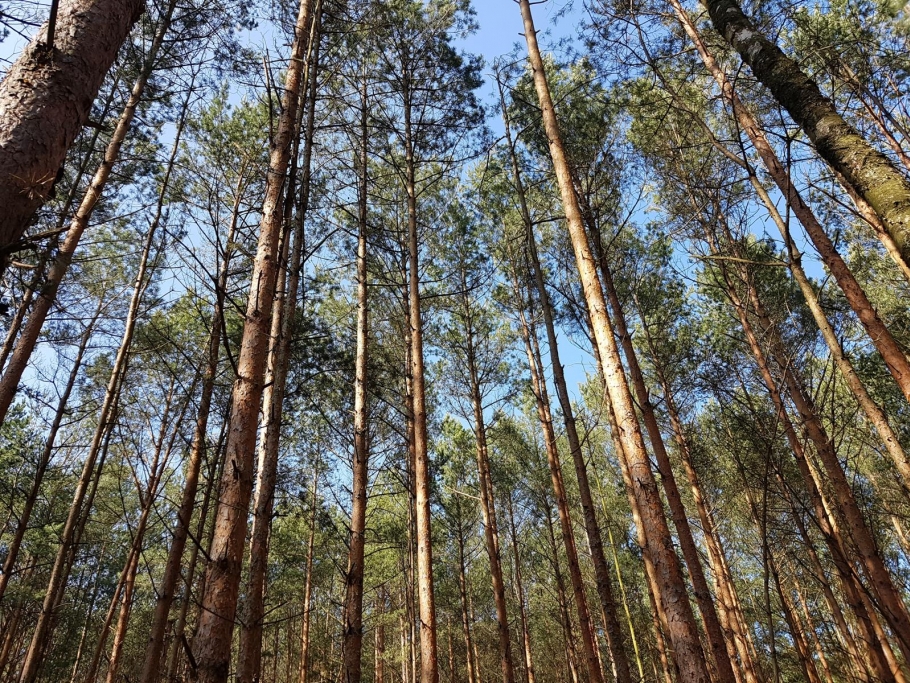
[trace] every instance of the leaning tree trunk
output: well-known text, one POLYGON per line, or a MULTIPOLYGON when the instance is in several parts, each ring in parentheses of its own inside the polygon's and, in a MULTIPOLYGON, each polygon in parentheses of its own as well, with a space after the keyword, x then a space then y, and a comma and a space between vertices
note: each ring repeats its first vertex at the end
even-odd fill
MULTIPOLYGON (((531 387, 535 398, 539 421, 543 430, 548 466, 567 559, 569 575, 573 590, 584 652, 585 665, 589 680, 593 683, 603 683, 586 593, 580 567, 575 537, 564 484, 555 431, 553 424, 536 331, 525 315, 522 302, 519 309, 522 337, 524 341, 531 378, 531 387)), ((516 295, 520 290, 515 286, 516 295)))
POLYGON ((530 62, 554 169, 557 179, 582 286, 594 329, 597 347, 604 367, 606 384, 618 421, 633 484, 633 492, 638 501, 650 552, 660 580, 660 595, 668 614, 670 626, 669 635, 681 674, 681 683, 706 683, 710 678, 680 564, 675 552, 633 402, 610 321, 594 258, 591 252, 552 100, 534 27, 529 0, 519 0, 530 62))
POLYGON ((272 318, 272 307, 278 272, 277 255, 283 220, 282 190, 289 165, 304 67, 304 60, 311 10, 311 0, 301 0, 297 17, 290 61, 286 77, 281 115, 271 151, 260 229, 241 344, 237 361, 238 377, 233 388, 225 467, 215 518, 215 534, 207 568, 206 590, 203 596, 194 648, 200 683, 225 683, 229 675, 232 633, 236 614, 253 478, 255 447, 272 318))
POLYGON ((620 626, 601 534, 591 493, 587 469, 581 450, 581 443, 559 353, 552 308, 538 255, 532 220, 528 206, 513 139, 502 85, 499 84, 500 102, 511 162, 514 185, 526 231, 527 247, 531 268, 542 310, 555 384, 578 483, 587 538, 593 561, 608 645, 615 668, 617 683, 631 683, 632 678, 622 630, 620 626))
MULTIPOLYGON (((792 182, 790 175, 773 149, 754 115, 743 104, 726 74, 703 42, 696 28, 677 0, 670 0, 679 21, 697 49, 704 64, 718 84, 725 99, 730 105, 739 125, 746 133, 775 183, 809 236, 826 266, 830 269, 850 306, 857 316, 907 400, 910 401, 910 361, 883 322, 861 286, 814 214, 792 182)), ((785 240, 790 240, 788 230, 775 220, 785 240)), ((906 219, 910 221, 910 202, 906 219)), ((760 186, 753 181, 753 185, 759 190, 760 186)), ((910 223, 905 227, 910 230, 910 223)))
POLYGON ((56 31, 50 37, 47 23, 43 25, 7 73, 0 86, 0 204, 0 252, 4 253, 2 271, 7 251, 21 238, 37 210, 51 194, 68 150, 87 121, 94 100, 121 47, 144 8, 143 0, 62 0, 55 18, 56 31))
POLYGON ((244 172, 242 167, 239 171, 232 211, 214 290, 215 303, 206 350, 206 364, 203 371, 201 392, 198 401, 194 431, 186 471, 183 492, 163 577, 157 588, 157 597, 142 672, 139 679, 140 683, 153 683, 157 680, 170 612, 179 582, 182 563, 192 517, 195 509, 200 473, 205 454, 208 426, 219 361, 227 282, 235 232, 239 218, 244 172))
POLYGON ((533 662, 528 613, 523 585, 521 566, 521 558, 513 509, 512 495, 510 491, 506 497, 509 520, 513 560, 515 565, 514 574, 514 583, 516 598, 519 604, 519 611, 522 634, 522 640, 526 677, 526 683, 536 683, 536 676, 533 662))
MULTIPOLYGON (((56 298, 59 287, 68 270, 79 242, 101 197, 115 165, 119 158, 122 146, 131 128, 136 110, 142 98, 167 32, 170 27, 176 0, 171 0, 157 29, 151 45, 109 142, 104 155, 72 220, 61 245, 55 252, 37 298, 0 380, 0 425, 4 421, 9 408, 15 398, 19 383, 33 352, 46 319, 56 298)), ((168 166, 163 185, 167 185, 173 164, 168 166)), ((186 116, 186 106, 181 116, 181 125, 186 116)), ((2 270, 2 254, 0 254, 0 270, 2 270)), ((2 118, 2 105, 0 105, 0 118, 2 118)), ((175 138, 180 137, 179 130, 175 138)))
POLYGON ((736 0, 705 0, 714 26, 750 67, 758 80, 762 82, 813 142, 820 156, 852 186, 872 207, 898 246, 905 262, 910 261, 910 181, 889 159, 866 140, 838 113, 832 101, 823 96, 816 82, 804 73, 795 61, 783 53, 777 45, 763 35, 745 15, 736 0))

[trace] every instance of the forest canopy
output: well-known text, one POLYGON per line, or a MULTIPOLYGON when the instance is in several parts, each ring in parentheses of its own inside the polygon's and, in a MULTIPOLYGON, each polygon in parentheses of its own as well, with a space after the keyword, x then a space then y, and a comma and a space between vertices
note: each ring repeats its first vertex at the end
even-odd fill
POLYGON ((256 0, 0 0, 0 683, 908 683, 910 659, 910 12, 903 0, 635 0, 256 0))

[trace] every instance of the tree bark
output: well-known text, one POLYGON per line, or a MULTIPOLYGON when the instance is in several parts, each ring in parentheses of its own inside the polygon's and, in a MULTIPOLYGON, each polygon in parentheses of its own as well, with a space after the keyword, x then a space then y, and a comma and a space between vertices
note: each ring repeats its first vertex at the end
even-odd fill
POLYGON ((47 46, 47 24, 41 27, 0 83, 0 178, 0 206, 4 207, 0 221, 0 252, 6 253, 23 235, 35 213, 53 191, 53 187, 68 150, 87 121, 94 100, 121 47, 144 8, 142 0, 62 0, 56 15, 56 28, 52 46, 47 46))
POLYGON ((298 683, 308 683, 310 645, 310 635, 312 604, 313 570, 314 551, 317 520, 318 486, 318 470, 314 465, 311 504, 310 528, 307 546, 307 565, 302 610, 300 667, 298 683))
POLYGON ((360 173, 358 192, 358 234, 356 264, 357 276, 357 309, 353 421, 354 433, 354 444, 352 468, 352 506, 350 526, 348 563, 346 573, 345 619, 343 636, 342 677, 344 683, 360 683, 362 670, 364 566, 369 454, 370 449, 369 430, 369 401, 367 384, 369 361, 369 314, 367 257, 369 156, 368 151, 368 116, 367 81, 364 75, 361 94, 360 145, 358 165, 360 173))
POLYGON ((762 82, 813 142, 820 156, 848 182, 872 207, 898 246, 905 261, 910 261, 910 181, 884 154, 876 149, 841 117, 830 100, 823 96, 816 82, 807 76, 795 61, 783 53, 777 45, 761 34, 743 12, 736 0, 705 0, 713 25, 750 67, 758 80, 762 82))
POLYGON ((513 509, 512 496, 510 492, 506 498, 508 509, 513 556, 515 566, 514 573, 514 579, 516 595, 519 605, 519 610, 522 633, 522 640, 526 677, 526 683, 536 683, 536 676, 533 662, 529 623, 521 569, 521 558, 513 509))
POLYGON ((671 641, 680 670, 681 683, 706 683, 710 678, 678 558, 675 553, 642 435, 609 318, 594 259, 590 249, 551 97, 532 19, 529 0, 520 0, 530 63, 541 109, 543 120, 585 298, 587 302, 611 400, 619 423, 622 440, 647 536, 647 541, 660 581, 660 593, 669 617, 671 641))
POLYGON ((236 613, 252 487, 253 468, 260 402, 262 397, 272 315, 272 307, 278 272, 277 255, 283 220, 282 188, 286 179, 295 127, 311 9, 311 0, 301 0, 296 22, 290 62, 286 77, 281 116, 271 151, 259 236, 241 345, 237 361, 238 376, 232 393, 230 422, 226 451, 226 461, 215 519, 215 534, 208 564, 206 584, 194 647, 200 683, 226 683, 229 674, 231 641, 236 613))
MULTIPOLYGON (((15 398, 20 381, 33 352, 60 285, 70 266, 76 249, 119 157, 121 148, 130 130, 135 114, 155 65, 157 57, 171 23, 176 0, 170 0, 154 36, 148 52, 109 142, 102 160, 72 220, 61 245, 52 258, 48 273, 7 365, 0 380, 0 425, 4 421, 9 408, 15 398)), ((123 5, 125 0, 93 0, 92 5, 123 5)), ((0 219, 0 271, 2 267, 3 219, 0 219)), ((3 204, 2 193, 10 186, 0 180, 0 205, 3 204)), ((169 181, 172 165, 169 164, 163 183, 165 188, 169 181)), ((0 85, 0 119, 3 119, 2 96, 2 85, 0 85)), ((3 155, 0 155, 0 177, 3 173, 3 155)), ((181 126, 186 114, 185 110, 181 115, 181 126)), ((54 136, 48 133, 47 140, 51 140, 54 136)), ((77 4, 77 0, 73 0, 70 4, 77 4)))

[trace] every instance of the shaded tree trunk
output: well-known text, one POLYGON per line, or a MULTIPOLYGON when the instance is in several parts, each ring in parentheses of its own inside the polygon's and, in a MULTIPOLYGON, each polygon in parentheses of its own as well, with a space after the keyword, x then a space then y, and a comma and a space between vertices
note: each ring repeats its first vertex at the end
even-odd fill
POLYGON ((0 82, 0 192, 0 206, 4 207, 0 221, 0 252, 6 253, 24 233, 36 211, 50 195, 69 148, 87 121, 94 100, 121 47, 144 8, 142 0, 62 0, 56 14, 56 29, 49 47, 47 24, 43 25, 0 82))

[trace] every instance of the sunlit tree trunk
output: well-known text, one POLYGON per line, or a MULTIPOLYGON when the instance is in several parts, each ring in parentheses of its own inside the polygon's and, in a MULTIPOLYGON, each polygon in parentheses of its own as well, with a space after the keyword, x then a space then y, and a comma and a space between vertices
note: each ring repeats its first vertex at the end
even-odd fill
POLYGON ((616 413, 633 485, 634 495, 638 501, 648 545, 660 582, 660 597, 668 613, 670 628, 669 634, 681 675, 681 683, 703 683, 709 680, 709 674, 678 558, 673 550, 672 541, 642 435, 614 336, 597 271, 597 265, 589 247, 586 233, 549 89, 528 0, 519 0, 529 58, 551 155, 583 290, 588 307, 611 401, 616 413))
POLYGON ((207 567, 206 591, 203 596, 194 647, 200 683, 225 683, 229 675, 231 640, 236 613, 252 485, 254 458, 260 403, 262 397, 272 315, 272 306, 278 273, 277 255, 283 220, 282 191, 289 165, 295 133, 311 11, 311 0, 301 0, 297 17, 280 118, 271 151, 257 248, 241 344, 237 360, 238 377, 234 385, 226 454, 226 463, 215 516, 215 533, 207 567))
POLYGON ((307 544, 307 554, 303 601, 302 605, 301 648, 298 683, 307 683, 309 671, 310 637, 313 598, 312 593, 314 573, 313 569, 314 551, 317 521, 318 487, 318 471, 314 465, 311 501, 310 529, 307 544))
POLYGON ((526 683, 536 683, 536 676, 533 662, 528 614, 522 577, 521 558, 513 509, 512 496, 511 491, 506 497, 512 545, 512 552, 514 564, 514 583, 516 596, 519 606, 519 611, 522 634, 522 640, 524 660, 526 675, 526 683))

